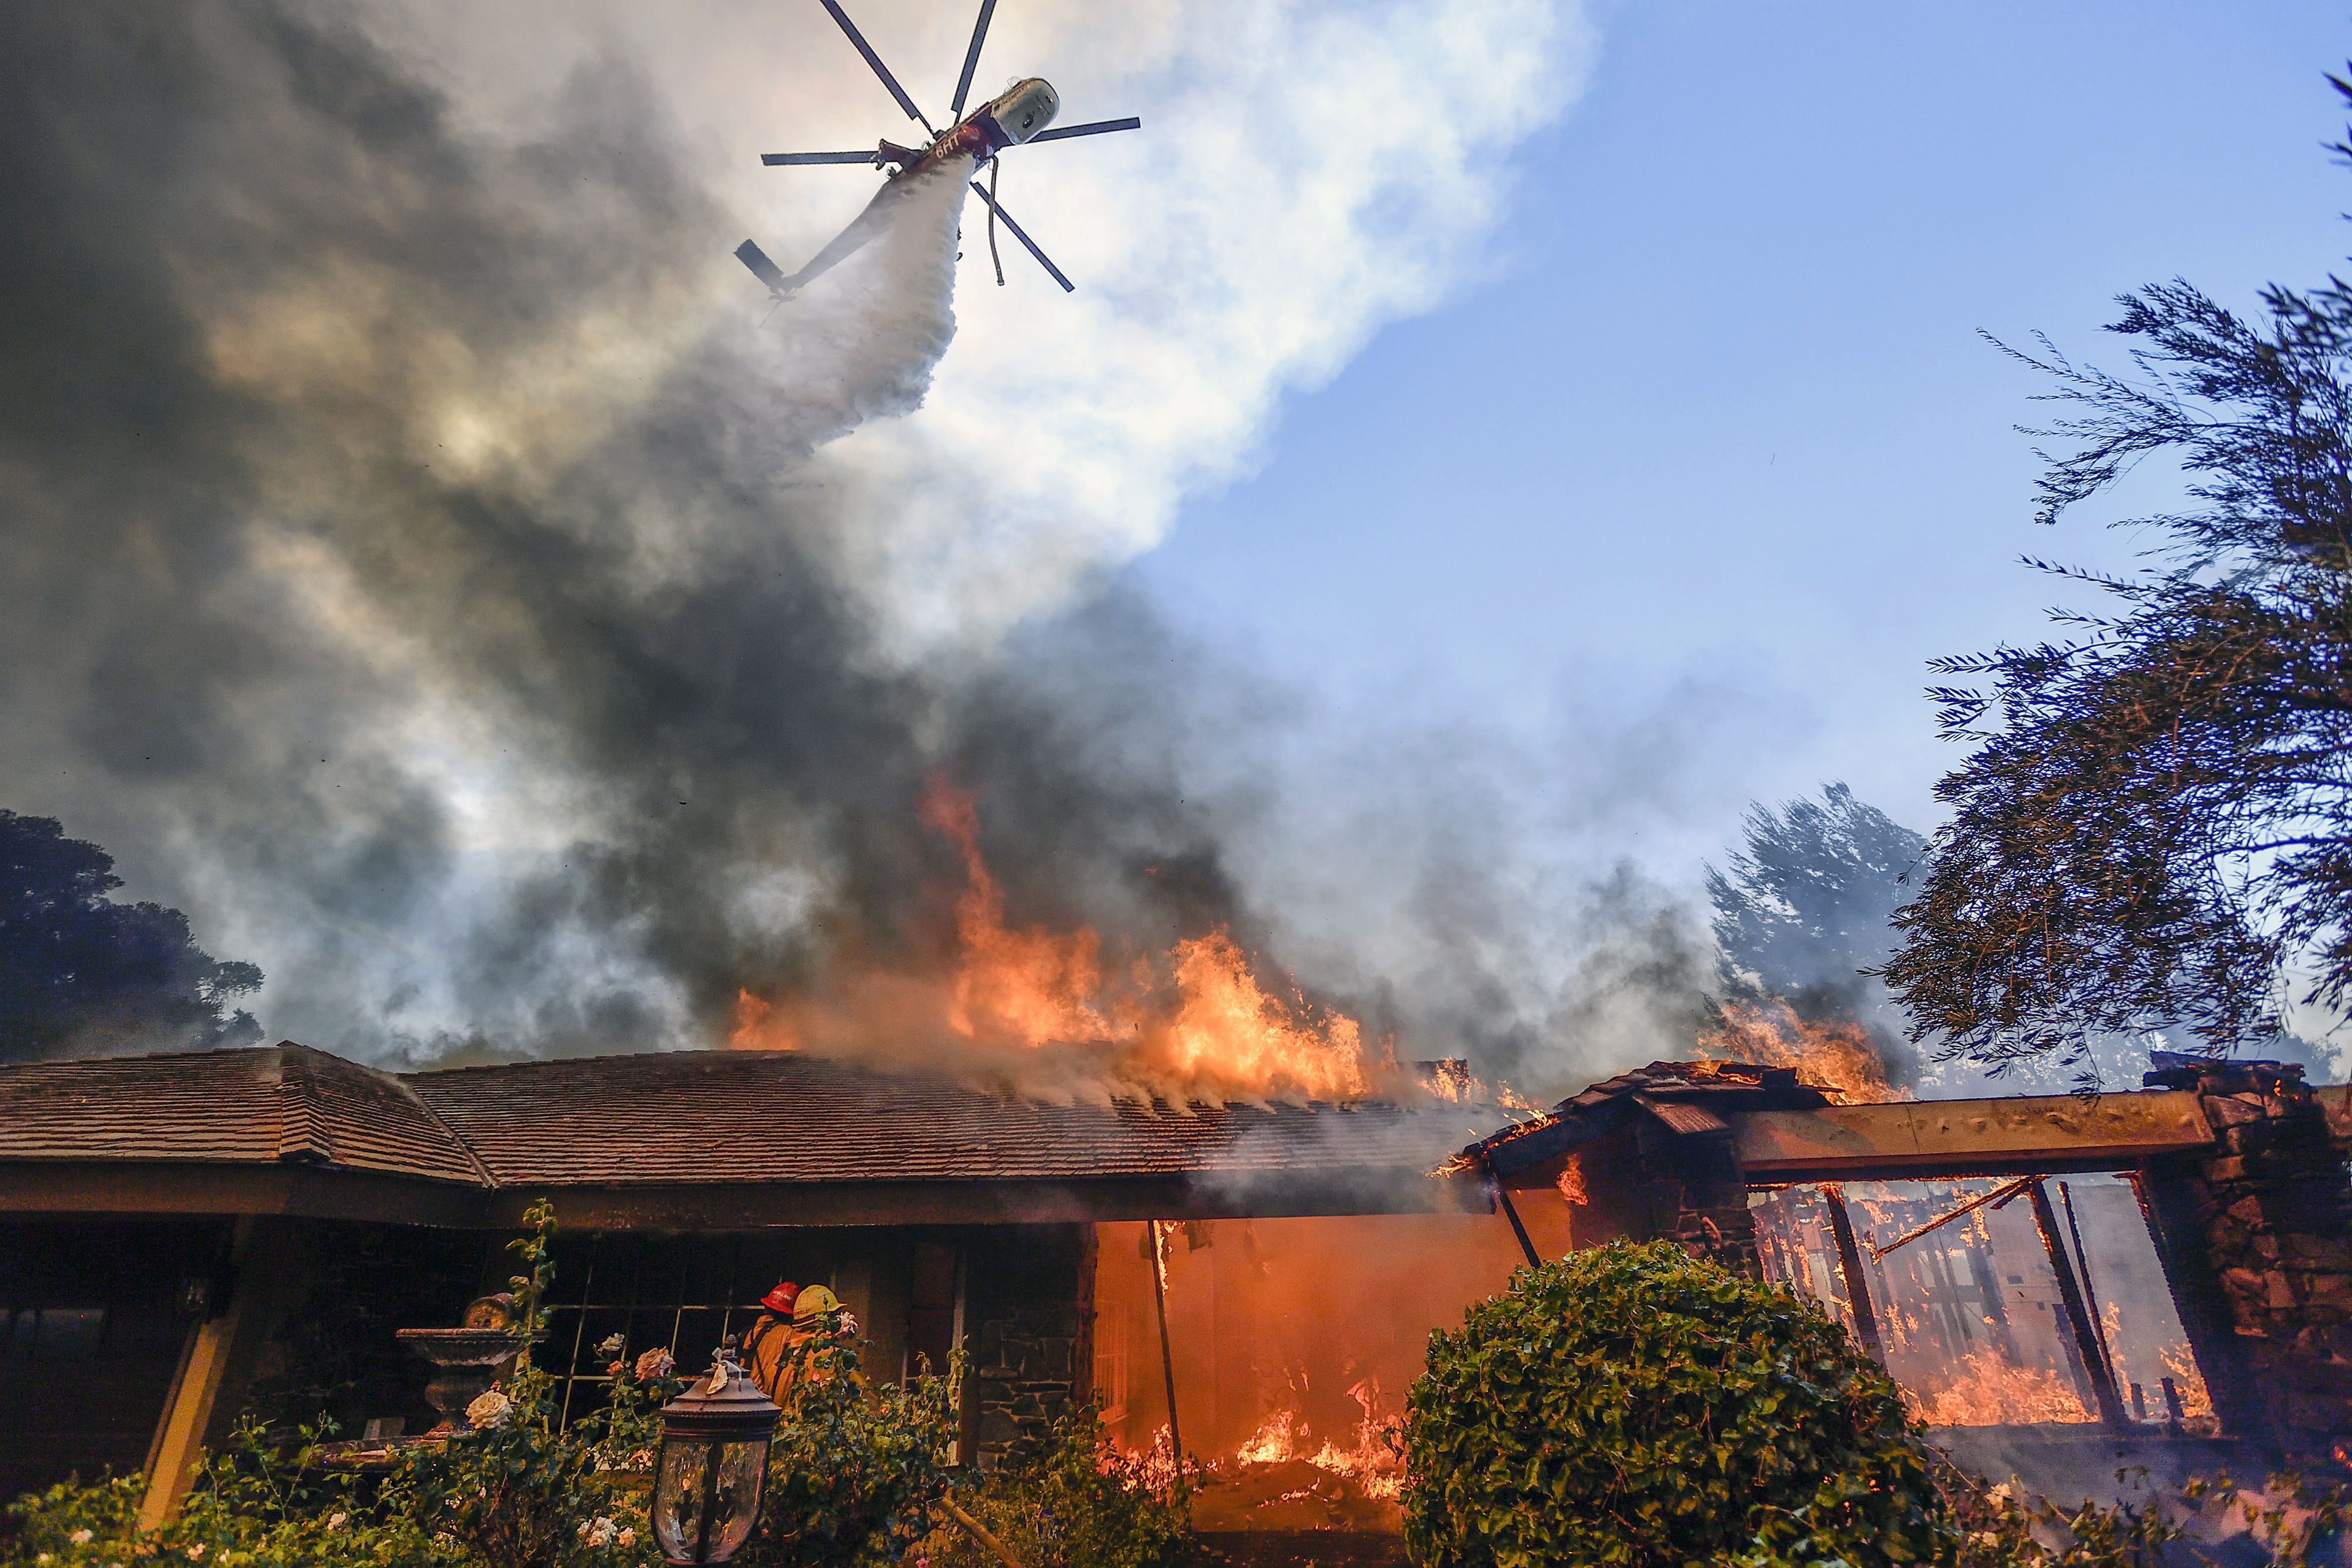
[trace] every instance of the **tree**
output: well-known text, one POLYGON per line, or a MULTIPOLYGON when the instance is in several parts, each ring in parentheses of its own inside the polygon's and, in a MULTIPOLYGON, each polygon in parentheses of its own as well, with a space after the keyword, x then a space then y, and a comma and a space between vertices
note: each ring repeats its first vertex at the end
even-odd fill
POLYGON ((1801 799, 1775 809, 1754 802, 1744 818, 1745 848, 1730 853, 1728 873, 1707 866, 1706 876, 1725 988, 1736 997, 1762 991, 1787 999, 1806 1018, 1875 1022, 1885 1009, 1885 991, 1873 974, 1896 945, 1892 913, 1910 895, 1903 879, 1917 869, 1927 840, 1854 797, 1846 784, 1827 785, 1821 802, 1801 799))
POLYGON ((217 961, 194 944, 188 922, 179 911, 151 903, 117 904, 106 895, 121 885, 108 854, 93 843, 65 838, 59 821, 0 810, 0 1060, 37 1059, 90 1050, 205 1048, 257 1039, 260 1030, 248 1011, 225 1012, 230 1002, 260 988, 263 973, 250 963, 217 961))
POLYGON ((2000 1067, 2042 1056, 2080 1062, 2099 1034, 2180 1025, 2217 1052, 2275 1038, 2292 972, 2309 976, 2306 1000, 2338 1009, 2352 991, 2352 287, 2336 277, 2309 294, 2270 286, 2256 319, 2241 318, 2181 280, 2123 296, 2115 331, 2135 340, 2131 379, 2074 365, 2044 340, 2038 355, 2003 350, 2052 379, 2066 415, 2036 434, 2069 443, 2040 480, 2037 521, 2049 525, 2152 455, 2171 458, 2189 478, 2187 508, 2116 524, 2151 534, 2150 567, 2126 579, 2027 561, 2108 599, 2105 614, 2053 613, 2066 639, 1937 661, 1937 671, 1982 682, 1934 689, 1946 735, 1978 746, 1937 788, 1955 817, 1937 839, 1919 896, 1895 915, 1905 940, 1883 976, 1912 1014, 1915 1038, 1942 1032, 1947 1051, 2000 1067))

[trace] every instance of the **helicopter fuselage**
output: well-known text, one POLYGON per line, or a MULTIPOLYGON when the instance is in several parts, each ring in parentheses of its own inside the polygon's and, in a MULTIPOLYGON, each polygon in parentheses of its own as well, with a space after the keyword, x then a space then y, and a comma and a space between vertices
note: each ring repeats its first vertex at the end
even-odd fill
POLYGON ((898 164, 900 175, 921 172, 950 158, 968 157, 982 166, 1004 149, 1025 142, 1048 127, 1058 110, 1058 94, 1043 78, 1023 78, 1001 96, 978 107, 937 137, 927 149, 906 148, 884 140, 877 150, 877 162, 898 164))
MULTIPOLYGON (((798 272, 787 277, 750 240, 734 253, 782 301, 866 245, 886 227, 895 203, 914 193, 926 175, 968 160, 971 166, 956 176, 961 183, 1006 149, 1027 142, 1046 132, 1059 110, 1058 93, 1042 78, 1017 80, 1003 93, 970 111, 920 149, 881 141, 869 162, 891 172, 861 214, 798 272)), ((992 219, 1001 218, 1066 290, 1071 284, 996 204, 992 192, 973 183, 990 206, 992 219)), ((832 163, 869 161, 854 154, 825 153, 803 159, 792 154, 763 157, 765 162, 816 162, 832 163)), ((1095 134, 1099 131, 1135 129, 1140 121, 1130 120, 1066 130, 1061 136, 1095 134)), ((851 28, 853 42, 863 42, 851 28)))

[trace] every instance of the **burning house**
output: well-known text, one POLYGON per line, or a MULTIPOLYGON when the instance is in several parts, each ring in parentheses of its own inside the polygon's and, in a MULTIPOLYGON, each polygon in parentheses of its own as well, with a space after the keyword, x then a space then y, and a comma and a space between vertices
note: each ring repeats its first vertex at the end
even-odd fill
POLYGON ((1722 1061, 1652 1063, 1533 1114, 1443 1097, 1190 1103, 1133 1096, 1067 1103, 788 1051, 747 1050, 547 1061, 394 1075, 289 1043, 273 1048, 0 1068, 0 1310, 7 1313, 0 1484, 12 1491, 72 1469, 147 1469, 155 1512, 242 1409, 299 1420, 329 1409, 351 1434, 422 1429, 424 1367, 400 1352, 395 1329, 439 1324, 508 1273, 502 1245, 542 1196, 561 1219, 553 1333, 541 1354, 573 1413, 603 1398, 608 1336, 694 1361, 741 1329, 778 1280, 829 1283, 863 1323, 868 1372, 890 1377, 969 1352, 961 1452, 988 1465, 1075 1401, 1095 1401, 1114 1442, 1180 1453, 1202 1477, 1195 1520, 1206 1529, 1393 1531, 1399 1478, 1381 1433, 1398 1414, 1428 1337, 1529 1260, 1612 1239, 1659 1238, 1815 1294, 1891 1367, 1932 1421, 2052 1420, 2221 1431, 2288 1452, 2352 1442, 2352 1275, 2344 1150, 2352 1137, 2352 1090, 2312 1087, 2276 1064, 2168 1063, 2137 1094, 1857 1103, 1785 1068, 1722 1061), (2147 1278, 2132 1284, 2114 1239, 2144 1218, 2147 1278), (2137 1339, 2140 1298, 2155 1293, 2179 1350, 2137 1339))
MULTIPOLYGON (((562 1228, 553 1337, 541 1356, 577 1410, 599 1399, 604 1368, 592 1348, 614 1332, 691 1364, 747 1326, 759 1297, 780 1280, 828 1282, 866 1327, 867 1367, 892 1376, 969 1347, 963 1444, 983 1464, 1103 1381, 1112 1400, 1139 1410, 1153 1397, 1134 1388, 1149 1322, 1123 1306, 1106 1333, 1094 1306, 1101 1232, 1131 1252, 1144 1221, 1173 1221, 1197 1241, 1208 1222, 1301 1216, 1417 1214, 1465 1226, 1485 1205, 1475 1184, 1428 1177, 1475 1120, 1456 1105, 1054 1103, 782 1051, 731 1051, 556 1061, 394 1075, 289 1042, 270 1048, 0 1068, 0 1309, 8 1314, 4 1396, 16 1415, 0 1437, 0 1491, 107 1466, 156 1476, 160 1510, 194 1459, 248 1406, 299 1420, 331 1409, 348 1431, 419 1429, 432 1418, 393 1331, 440 1323, 509 1272, 501 1248, 534 1199, 551 1198, 562 1228)), ((1500 1286, 1512 1257, 1506 1251, 1474 1295, 1500 1286)))

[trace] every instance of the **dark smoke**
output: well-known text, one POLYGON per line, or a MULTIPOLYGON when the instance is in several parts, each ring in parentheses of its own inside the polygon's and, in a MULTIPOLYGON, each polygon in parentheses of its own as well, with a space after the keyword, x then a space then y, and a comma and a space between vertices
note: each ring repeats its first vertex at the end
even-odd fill
MULTIPOLYGON (((843 958, 922 970, 943 962, 957 857, 917 823, 915 800, 935 772, 972 790, 1014 923, 1083 920, 1143 947, 1220 923, 1259 949, 1280 935, 1234 873, 1231 832, 1256 818, 1270 783, 1189 784, 1188 757, 1264 745, 1287 701, 1108 591, 983 668, 914 672, 877 653, 875 630, 824 565, 825 497, 792 482, 796 458, 867 419, 911 407, 945 339, 942 321, 765 337, 728 254, 747 228, 694 178, 645 82, 615 60, 580 72, 520 145, 470 132, 419 67, 386 52, 334 5, 85 4, 9 7, 0 37, 0 481, 8 565, 0 591, 0 799, 112 848, 141 887, 190 910, 208 946, 264 961, 269 1025, 340 1052, 406 1060, 695 1045, 723 1034, 740 991, 814 986, 843 958)), ((1330 970, 1334 998, 1411 1035, 1402 1054, 1454 1054, 1466 1039, 1494 1071, 1643 1050, 1612 1042, 1669 1016, 1704 981, 1704 943, 1679 905, 1622 876, 1583 902, 1582 932, 1511 930, 1521 905, 1482 886, 1496 844, 1428 855, 1415 843, 1392 869, 1419 888, 1398 917, 1433 940, 1410 975, 1330 970), (1563 942, 1584 978, 1547 974, 1563 942)))

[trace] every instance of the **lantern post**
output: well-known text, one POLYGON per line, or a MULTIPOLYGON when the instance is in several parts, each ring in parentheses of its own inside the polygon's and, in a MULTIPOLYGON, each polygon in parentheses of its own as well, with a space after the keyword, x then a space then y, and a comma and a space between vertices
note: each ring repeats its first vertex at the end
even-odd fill
POLYGON ((655 1542, 672 1568, 728 1563, 747 1540, 758 1521, 770 1446, 782 1412, 734 1360, 731 1343, 719 1349, 709 1374, 698 1378, 661 1411, 662 1427, 652 1509, 655 1542))

